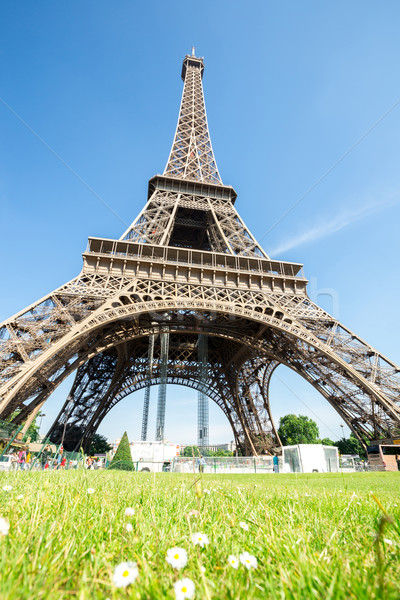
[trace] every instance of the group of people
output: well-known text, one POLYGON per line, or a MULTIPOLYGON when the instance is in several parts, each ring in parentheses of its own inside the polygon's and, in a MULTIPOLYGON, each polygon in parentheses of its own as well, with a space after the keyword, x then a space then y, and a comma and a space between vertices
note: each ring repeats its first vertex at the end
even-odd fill
POLYGON ((18 452, 16 451, 12 452, 11 457, 12 455, 11 464, 11 468, 15 470, 25 470, 25 467, 29 469, 31 464, 32 456, 27 447, 22 447, 18 452))
POLYGON ((85 465, 86 469, 100 469, 104 467, 103 460, 99 457, 95 457, 89 456, 86 458, 85 465))
POLYGON ((59 449, 58 453, 53 456, 53 452, 50 445, 46 445, 40 454, 34 456, 28 449, 28 447, 23 447, 18 450, 14 450, 11 454, 11 470, 29 470, 32 468, 41 468, 42 470, 51 469, 65 469, 67 460, 62 447, 59 449))

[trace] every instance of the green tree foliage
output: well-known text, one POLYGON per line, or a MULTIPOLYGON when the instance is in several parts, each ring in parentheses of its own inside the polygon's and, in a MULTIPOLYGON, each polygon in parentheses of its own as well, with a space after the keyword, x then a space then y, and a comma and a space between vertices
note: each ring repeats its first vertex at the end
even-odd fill
POLYGON ((122 470, 131 471, 135 470, 132 459, 127 433, 125 431, 115 454, 109 467, 109 469, 115 469, 122 470))
POLYGON ((183 453, 183 456, 188 457, 199 457, 201 453, 198 447, 196 446, 186 446, 183 453))
POLYGON ((84 432, 83 428, 77 425, 73 425, 67 424, 64 430, 64 426, 59 427, 54 430, 52 436, 50 436, 50 440, 57 445, 62 441, 63 448, 67 451, 79 451, 81 444, 84 432))
POLYGON ((103 454, 107 452, 112 449, 112 445, 109 444, 106 437, 103 435, 95 433, 93 436, 90 448, 90 454, 103 454))
POLYGON ((324 438, 319 442, 323 445, 328 446, 337 446, 338 444, 338 443, 334 441, 329 438, 324 438))
POLYGON ((307 416, 301 415, 288 414, 281 418, 278 433, 283 445, 310 444, 319 443, 319 430, 317 424, 307 416))
POLYGON ((338 447, 341 454, 358 454, 362 459, 366 458, 366 454, 363 447, 361 443, 351 431, 349 439, 343 438, 336 443, 338 447))
MULTIPOLYGON (((36 417, 31 424, 28 429, 25 435, 25 439, 26 439, 30 438, 30 442, 36 442, 39 436, 39 427, 36 422, 36 417)), ((20 410, 15 410, 6 420, 6 422, 12 422, 15 417, 19 414, 20 410)), ((20 424, 24 425, 26 421, 24 421, 20 424)))
POLYGON ((188 457, 192 457, 199 458, 200 456, 209 457, 229 457, 233 456, 233 452, 225 451, 221 449, 214 451, 210 450, 206 448, 200 448, 196 446, 187 446, 183 452, 183 456, 188 457))
POLYGON ((227 451, 220 449, 210 453, 212 456, 219 457, 231 457, 233 456, 233 452, 227 451))

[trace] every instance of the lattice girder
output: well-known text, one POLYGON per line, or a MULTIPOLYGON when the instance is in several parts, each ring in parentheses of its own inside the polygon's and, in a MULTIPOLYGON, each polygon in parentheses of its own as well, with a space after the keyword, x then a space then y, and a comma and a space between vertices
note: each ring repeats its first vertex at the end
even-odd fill
POLYGON ((222 183, 213 153, 208 127, 202 84, 202 76, 204 68, 202 59, 195 57, 185 57, 183 74, 184 85, 178 123, 170 155, 164 173, 174 177, 218 184, 222 183))
MULTIPOLYGON (((217 305, 201 298, 200 293, 194 300, 182 302, 169 300, 138 303, 137 299, 139 287, 143 287, 147 293, 151 292, 151 281, 136 286, 135 301, 130 305, 117 302, 115 297, 108 304, 108 311, 104 306, 80 325, 82 339, 94 355, 125 340, 128 334, 131 338, 141 336, 145 330, 140 321, 140 315, 163 321, 166 308, 169 313, 168 327, 171 327, 171 318, 174 313, 176 331, 196 331, 212 324, 211 335, 217 333, 226 339, 236 339, 237 335, 251 347, 293 368, 320 390, 357 434, 375 437, 378 432, 387 432, 390 425, 386 417, 388 407, 392 409, 392 417, 398 418, 398 406, 389 403, 382 403, 378 395, 370 392, 377 387, 366 380, 364 388, 359 385, 360 375, 355 378, 351 367, 337 357, 334 361, 329 347, 324 350, 323 345, 297 324, 285 322, 280 315, 268 314, 267 306, 260 312, 259 293, 253 296, 253 310, 250 310, 250 292, 236 292, 234 308, 229 301, 229 295, 225 289, 223 300, 217 305), (239 327, 244 317, 253 325, 252 339, 249 339, 249 329, 239 327), (175 314, 171 304, 186 304, 185 309, 175 305, 175 314), (260 336, 260 323, 268 326, 260 336), (366 393, 368 383, 370 394, 366 393), (241 297, 243 306, 238 301, 241 297)), ((47 356, 47 362, 36 366, 42 373, 44 364, 59 375, 60 369, 56 359, 67 362, 66 355, 61 352, 47 356)), ((29 390, 36 391, 31 378, 19 398, 20 403, 24 391, 29 398, 29 390)), ((76 333, 72 336, 78 349, 79 338, 76 333)), ((71 343, 65 340, 67 348, 71 351, 71 343)), ((155 294, 159 294, 158 283, 154 289, 155 294)), ((49 370, 48 380, 53 380, 49 370)))

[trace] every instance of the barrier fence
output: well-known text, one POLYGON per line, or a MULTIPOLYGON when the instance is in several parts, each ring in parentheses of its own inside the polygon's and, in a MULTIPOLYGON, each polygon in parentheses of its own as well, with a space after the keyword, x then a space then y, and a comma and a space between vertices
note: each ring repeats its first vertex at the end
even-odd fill
POLYGON ((189 473, 198 472, 223 474, 242 473, 271 473, 274 471, 273 466, 273 456, 261 456, 257 457, 203 457, 204 464, 201 463, 199 459, 187 457, 177 457, 171 462, 171 472, 189 473))

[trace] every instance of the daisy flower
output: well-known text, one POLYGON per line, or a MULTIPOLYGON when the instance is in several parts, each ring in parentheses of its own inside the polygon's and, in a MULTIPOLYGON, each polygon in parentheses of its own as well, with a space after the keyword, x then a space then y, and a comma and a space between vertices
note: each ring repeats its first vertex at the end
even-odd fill
POLYGON ((254 555, 250 555, 247 551, 240 554, 239 557, 240 562, 248 569, 250 570, 252 568, 257 568, 257 559, 254 555))
POLYGON ((187 553, 185 549, 177 547, 174 547, 167 550, 166 558, 166 562, 170 564, 174 569, 180 569, 186 566, 187 562, 187 553))
POLYGON ((197 532, 199 533, 194 533, 192 536, 192 541, 194 545, 198 545, 202 548, 204 548, 209 542, 208 536, 205 534, 201 533, 197 532))
POLYGON ((190 510, 188 514, 189 516, 198 517, 199 515, 199 511, 194 509, 190 510))
POLYGON ((0 534, 4 536, 7 535, 8 535, 10 526, 8 520, 2 517, 0 517, 0 534))
POLYGON ((194 597, 195 590, 195 586, 192 580, 188 578, 183 579, 178 581, 174 584, 174 588, 176 600, 190 599, 194 597))
POLYGON ((4 487, 3 485, 3 490, 7 492, 12 490, 12 486, 10 485, 5 485, 4 487))
POLYGON ((249 529, 249 528, 248 524, 242 521, 238 523, 240 524, 239 525, 243 530, 248 531, 249 529))
POLYGON ((126 524, 125 528, 127 532, 132 532, 133 528, 132 524, 128 523, 129 524, 126 524))
POLYGON ((87 491, 88 494, 92 494, 96 491, 92 488, 88 488, 87 491))
POLYGON ((238 558, 232 555, 231 554, 228 558, 228 561, 229 565, 235 569, 238 569, 239 565, 239 561, 238 558))
POLYGON ((17 496, 17 500, 22 500, 24 498, 23 494, 21 494, 17 496))
POLYGON ((114 585, 119 588, 122 587, 126 587, 135 581, 138 575, 138 571, 137 566, 135 562, 122 562, 114 569, 113 580, 114 585))
POLYGON ((135 509, 131 507, 127 507, 125 510, 125 516, 130 517, 134 515, 135 513, 135 509))

